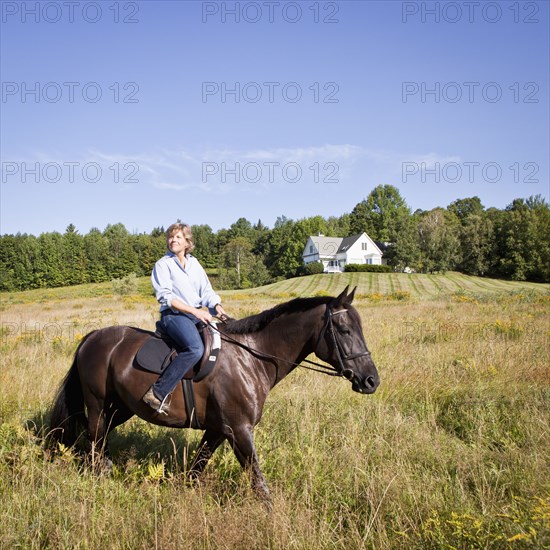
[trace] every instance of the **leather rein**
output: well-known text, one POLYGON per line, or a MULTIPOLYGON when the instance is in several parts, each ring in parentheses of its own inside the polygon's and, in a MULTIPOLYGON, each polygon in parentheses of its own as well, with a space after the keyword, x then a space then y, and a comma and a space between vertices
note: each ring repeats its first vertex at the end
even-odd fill
POLYGON ((371 354, 368 350, 361 352, 347 355, 341 344, 336 337, 333 321, 334 316, 344 312, 345 310, 333 312, 331 306, 327 304, 325 315, 325 321, 316 342, 314 354, 327 331, 330 336, 332 344, 335 350, 338 366, 326 365, 306 359, 301 361, 316 366, 314 368, 257 350, 239 341, 220 329, 216 326, 211 327, 218 331, 225 339, 252 353, 267 359, 273 359, 278 361, 282 361, 290 365, 303 368, 331 376, 345 377, 349 379, 354 374, 351 370, 345 366, 344 362, 371 354))

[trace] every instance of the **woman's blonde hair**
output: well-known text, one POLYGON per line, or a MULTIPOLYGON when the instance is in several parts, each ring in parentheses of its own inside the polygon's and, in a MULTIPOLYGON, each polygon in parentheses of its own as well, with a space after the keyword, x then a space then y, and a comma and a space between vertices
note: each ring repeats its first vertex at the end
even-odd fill
POLYGON ((191 227, 187 224, 177 222, 172 224, 167 228, 166 233, 166 237, 167 241, 171 236, 180 231, 181 231, 186 239, 187 243, 185 254, 190 253, 195 247, 191 227))

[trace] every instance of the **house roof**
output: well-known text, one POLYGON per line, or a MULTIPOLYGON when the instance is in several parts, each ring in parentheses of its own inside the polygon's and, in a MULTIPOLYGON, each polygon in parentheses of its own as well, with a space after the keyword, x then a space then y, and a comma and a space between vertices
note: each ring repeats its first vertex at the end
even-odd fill
POLYGON ((347 237, 342 239, 342 241, 338 250, 338 253, 343 252, 344 252, 350 248, 363 234, 363 233, 347 237))
POLYGON ((316 247, 320 255, 332 255, 337 254, 341 243, 344 239, 336 237, 310 236, 310 238, 316 247))
POLYGON ((343 238, 336 237, 314 236, 310 236, 310 238, 317 248, 320 255, 333 255, 346 252, 364 233, 360 233, 355 235, 343 238))

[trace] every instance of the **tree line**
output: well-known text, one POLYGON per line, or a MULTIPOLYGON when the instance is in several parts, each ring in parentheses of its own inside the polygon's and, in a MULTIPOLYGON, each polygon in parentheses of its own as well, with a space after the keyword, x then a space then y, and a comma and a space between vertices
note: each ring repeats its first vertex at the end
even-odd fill
MULTIPOLYGON (((390 185, 379 185, 349 213, 336 217, 315 216, 298 220, 279 217, 272 228, 240 218, 228 228, 214 232, 209 225, 192 225, 196 248, 193 254, 216 275, 216 287, 222 289, 258 286, 303 273, 302 253, 308 237, 320 233, 326 236, 345 237, 365 231, 375 241, 384 244, 384 260, 398 272, 408 268, 417 272, 441 272, 457 270, 467 274, 543 282, 550 282, 550 211, 548 203, 540 196, 516 199, 504 209, 485 208, 478 197, 457 199, 446 207, 412 212, 396 188, 390 185)), ((109 281, 134 273, 139 276, 149 275, 155 262, 166 252, 164 228, 159 226, 148 233, 130 233, 122 223, 106 226, 104 231, 94 228, 82 236, 71 223, 63 233, 49 232, 37 236, 22 234, 0 236, 0 290, 8 291, 109 281)))

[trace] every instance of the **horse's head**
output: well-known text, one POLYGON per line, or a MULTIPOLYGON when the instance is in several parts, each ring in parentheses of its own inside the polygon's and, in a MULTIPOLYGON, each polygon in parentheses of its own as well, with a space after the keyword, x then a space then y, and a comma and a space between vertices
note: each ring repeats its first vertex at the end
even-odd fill
POLYGON ((320 358, 330 364, 339 372, 352 383, 352 389, 360 393, 369 394, 374 393, 380 382, 379 375, 366 344, 363 334, 360 316, 356 309, 351 305, 356 289, 348 294, 348 286, 340 295, 327 304, 326 309, 324 323, 320 336, 316 352, 320 358))

